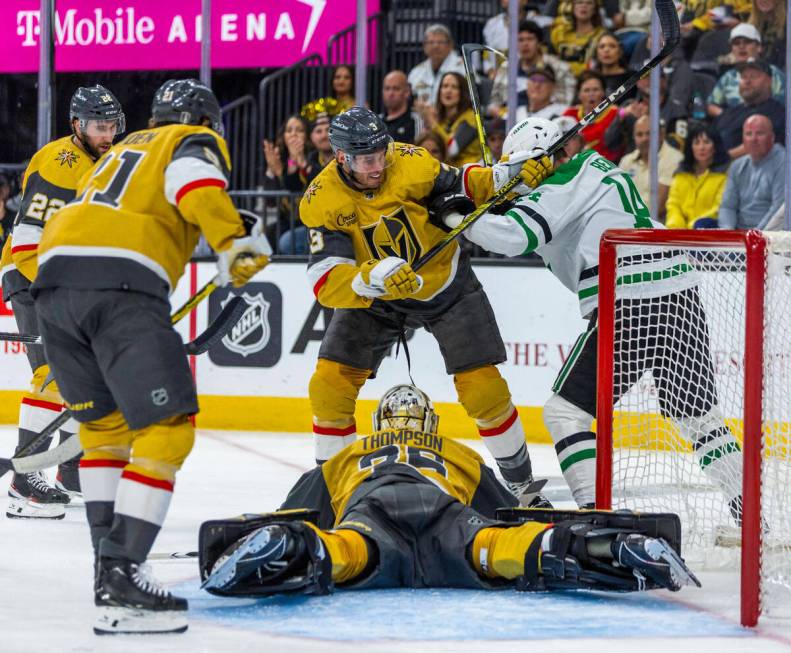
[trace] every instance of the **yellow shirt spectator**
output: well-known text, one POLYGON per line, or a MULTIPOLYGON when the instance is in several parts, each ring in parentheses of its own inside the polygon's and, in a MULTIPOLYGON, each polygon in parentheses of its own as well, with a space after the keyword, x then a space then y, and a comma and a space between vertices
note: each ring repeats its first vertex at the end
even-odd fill
POLYGON ((671 183, 667 204, 666 227, 673 229, 695 228, 695 223, 702 218, 709 218, 716 219, 727 177, 726 170, 718 171, 710 169, 697 177, 694 173, 680 171, 675 174, 671 183))
POLYGON ((709 125, 697 123, 691 129, 685 143, 683 160, 671 182, 667 203, 666 224, 668 228, 682 229, 687 228, 716 228, 719 209, 727 177, 727 170, 730 160, 719 133, 709 125))
POLYGON ((586 69, 588 61, 592 59, 599 39, 606 31, 602 25, 599 4, 597 0, 573 0, 571 17, 560 16, 556 18, 550 33, 550 39, 553 47, 559 58, 568 64, 573 74, 577 76, 586 69))

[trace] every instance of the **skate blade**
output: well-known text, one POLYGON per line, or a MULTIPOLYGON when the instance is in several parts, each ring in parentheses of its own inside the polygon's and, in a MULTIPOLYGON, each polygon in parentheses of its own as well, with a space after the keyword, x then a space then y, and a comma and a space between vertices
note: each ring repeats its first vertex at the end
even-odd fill
POLYGON ((184 632, 188 629, 187 611, 157 611, 120 607, 101 607, 99 611, 99 615, 94 625, 94 633, 98 635, 129 634, 157 634, 180 633, 184 632))
POLYGON ((661 537, 653 540, 647 549, 648 554, 655 559, 662 559, 669 565, 671 574, 677 581, 680 587, 693 584, 700 588, 702 586, 699 580, 691 570, 686 565, 683 560, 661 537))
POLYGON ((536 479, 532 483, 526 487, 518 498, 520 507, 529 507, 533 500, 538 496, 540 492, 549 479, 536 479))
MULTIPOLYGON (((270 532, 265 529, 260 529, 241 545, 218 567, 213 570, 209 576, 201 585, 201 589, 226 589, 236 577, 237 566, 241 559, 247 557, 246 562, 253 562, 257 559, 249 557, 263 551, 271 542, 270 532)), ((260 556, 261 564, 270 558, 282 556, 282 552, 272 555, 273 551, 270 549, 260 556)), ((281 543, 274 543, 275 546, 280 545, 285 547, 285 537, 281 543)))
POLYGON ((19 499, 14 497, 9 497, 6 513, 7 518, 34 519, 45 519, 56 520, 65 518, 65 504, 43 504, 29 501, 23 498, 19 499))

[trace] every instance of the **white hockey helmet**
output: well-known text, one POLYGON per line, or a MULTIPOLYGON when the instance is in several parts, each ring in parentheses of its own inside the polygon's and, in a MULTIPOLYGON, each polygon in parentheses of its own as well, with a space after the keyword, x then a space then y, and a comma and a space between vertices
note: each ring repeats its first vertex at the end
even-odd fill
POLYGON ((428 395, 418 388, 409 384, 399 384, 386 391, 380 400, 376 410, 373 414, 373 430, 408 428, 430 433, 436 433, 439 419, 438 415, 434 412, 433 405, 428 395))
POLYGON ((503 155, 513 155, 514 153, 526 151, 528 155, 526 158, 532 158, 548 151, 551 145, 555 143, 562 135, 560 127, 553 121, 537 117, 530 117, 515 125, 506 136, 503 146, 503 155))

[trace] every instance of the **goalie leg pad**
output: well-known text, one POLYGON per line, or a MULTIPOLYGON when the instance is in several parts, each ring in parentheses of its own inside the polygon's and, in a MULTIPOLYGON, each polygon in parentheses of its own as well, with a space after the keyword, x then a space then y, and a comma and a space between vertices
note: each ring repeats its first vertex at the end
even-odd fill
POLYGON ((223 553, 236 542, 249 534, 266 525, 276 523, 308 521, 315 524, 318 520, 319 513, 314 510, 295 509, 256 514, 246 513, 236 517, 217 520, 212 520, 202 523, 199 530, 198 550, 199 554, 199 565, 201 580, 205 581, 223 553))
POLYGON ((498 509, 497 518, 509 522, 536 521, 555 525, 540 541, 536 540, 528 550, 525 560, 525 576, 517 580, 517 590, 575 589, 579 588, 630 591, 663 587, 673 590, 690 583, 700 584, 680 557, 681 530, 678 516, 670 513, 638 514, 628 512, 549 510, 517 508, 498 509))
POLYGON ((332 561, 319 535, 304 522, 280 522, 266 525, 238 540, 219 558, 201 587, 215 594, 240 596, 266 596, 278 593, 329 594, 333 588, 331 577, 332 561))

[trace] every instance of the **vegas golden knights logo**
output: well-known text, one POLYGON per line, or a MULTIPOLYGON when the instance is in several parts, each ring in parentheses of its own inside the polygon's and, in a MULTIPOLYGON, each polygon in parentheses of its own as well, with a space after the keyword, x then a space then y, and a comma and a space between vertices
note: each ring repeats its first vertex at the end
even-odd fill
POLYGON ((401 258, 412 264, 423 255, 423 250, 406 213, 402 206, 396 213, 386 216, 381 216, 378 222, 361 228, 369 250, 374 258, 381 259, 388 257, 396 257, 401 258))

